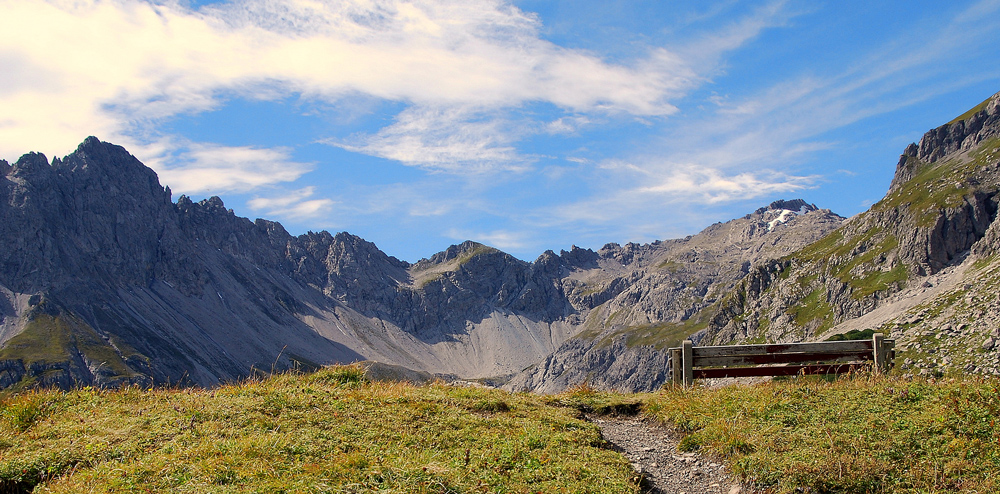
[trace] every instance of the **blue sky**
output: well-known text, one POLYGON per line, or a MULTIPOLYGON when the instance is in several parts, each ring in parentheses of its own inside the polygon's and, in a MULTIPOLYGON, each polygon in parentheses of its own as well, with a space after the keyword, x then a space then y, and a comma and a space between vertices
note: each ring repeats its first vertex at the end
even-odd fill
POLYGON ((374 242, 389 254, 412 262, 470 238, 529 261, 544 251, 681 237, 779 199, 801 198, 846 216, 861 212, 884 195, 900 153, 906 145, 1000 90, 1000 0, 875 2, 522 0, 404 1, 389 0, 79 1, 0 0, 0 157, 11 161, 29 150, 62 157, 90 134, 124 146, 159 173, 161 183, 197 200, 218 194, 239 215, 281 221, 291 233, 348 231, 374 242))

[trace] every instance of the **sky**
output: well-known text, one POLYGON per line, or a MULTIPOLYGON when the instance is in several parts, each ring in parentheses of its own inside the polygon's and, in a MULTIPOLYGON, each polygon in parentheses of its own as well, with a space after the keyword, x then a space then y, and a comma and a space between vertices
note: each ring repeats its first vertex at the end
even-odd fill
POLYGON ((123 146, 158 173, 162 184, 197 201, 217 194, 237 215, 280 221, 290 233, 347 231, 373 242, 388 254, 412 263, 465 240, 475 240, 529 261, 545 251, 683 237, 781 199, 800 198, 847 217, 862 212, 884 195, 905 145, 1000 91, 1000 0, 909 1, 423 0, 233 0, 229 1, 65 0, 0 0, 0 158, 13 162, 29 150, 64 157, 89 135, 123 146))

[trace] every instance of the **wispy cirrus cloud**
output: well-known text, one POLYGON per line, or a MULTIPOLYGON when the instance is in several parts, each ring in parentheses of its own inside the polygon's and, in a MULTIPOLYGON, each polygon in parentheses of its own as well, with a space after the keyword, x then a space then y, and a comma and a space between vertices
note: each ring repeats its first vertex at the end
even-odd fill
POLYGON ((260 148, 199 143, 160 143, 156 145, 137 148, 140 154, 146 155, 145 163, 156 170, 162 182, 170 185, 173 192, 189 194, 195 193, 245 192, 284 182, 293 182, 313 169, 314 164, 292 161, 288 148, 260 148))
POLYGON ((220 104, 217 95, 221 90, 253 98, 268 98, 292 93, 332 101, 354 92, 419 106, 448 107, 471 105, 499 108, 538 100, 576 111, 609 110, 638 115, 666 115, 677 109, 669 102, 692 85, 694 76, 683 61, 667 50, 655 50, 630 66, 610 64, 593 55, 560 47, 540 38, 538 19, 506 3, 487 0, 463 2, 416 2, 390 1, 288 2, 248 0, 193 11, 175 3, 154 3, 140 0, 60 2, 56 1, 6 0, 0 22, 0 53, 4 53, 4 87, 0 92, 0 121, 6 123, 0 153, 11 154, 27 149, 70 149, 85 135, 126 136, 137 126, 187 112, 205 111, 220 104))
POLYGON ((1000 5, 997 0, 981 0, 945 19, 936 18, 924 29, 912 29, 889 42, 873 46, 844 65, 821 68, 806 66, 801 71, 741 97, 714 95, 708 99, 717 106, 716 112, 700 119, 693 120, 662 139, 662 149, 668 149, 670 161, 689 162, 722 169, 788 167, 839 144, 824 138, 824 134, 874 116, 887 114, 968 85, 975 80, 988 80, 1000 77, 1000 68, 988 67, 969 72, 966 58, 993 43, 1000 26, 1000 5))
MULTIPOLYGON (((760 170, 735 173, 727 170, 694 165, 663 164, 657 167, 621 161, 601 163, 599 174, 607 187, 588 198, 558 207, 550 217, 549 222, 586 223, 604 224, 615 221, 622 221, 640 211, 647 213, 664 210, 685 211, 692 207, 713 205, 783 194, 798 193, 815 186, 821 178, 817 176, 798 176, 775 170, 760 170)), ((662 215, 659 220, 663 229, 675 218, 671 215, 662 215)), ((593 179, 599 183, 602 179, 593 179)))
POLYGON ((443 1, 355 0, 304 2, 265 0, 234 1, 193 10, 180 3, 137 0, 66 2, 62 1, 6 0, 0 22, 0 48, 4 64, 0 104, 0 155, 13 157, 30 149, 63 154, 89 134, 136 147, 164 137, 159 126, 171 117, 221 108, 221 96, 274 100, 290 95, 332 102, 355 94, 409 105, 386 129, 352 139, 334 138, 342 148, 440 172, 518 169, 532 159, 517 153, 516 143, 528 134, 570 132, 594 112, 643 117, 663 117, 677 112, 675 101, 706 81, 691 59, 703 60, 705 52, 731 49, 771 24, 766 16, 782 17, 779 7, 760 13, 727 42, 706 47, 690 56, 664 47, 647 47, 626 63, 611 63, 588 51, 564 48, 542 38, 539 18, 500 0, 443 1), (574 116, 548 125, 512 126, 504 111, 532 103, 550 104, 574 116))
POLYGON ((247 205, 253 210, 262 212, 268 215, 299 220, 317 217, 327 212, 337 203, 333 200, 326 198, 309 199, 315 195, 315 187, 311 186, 287 192, 286 194, 266 197, 255 197, 248 201, 247 205))
POLYGON ((720 170, 691 165, 674 168, 668 176, 658 178, 654 184, 640 187, 631 192, 639 195, 664 197, 674 201, 689 201, 708 204, 765 197, 777 194, 796 193, 813 186, 820 177, 814 176, 796 176, 773 170, 728 174, 720 170))
POLYGON ((321 141, 351 151, 394 160, 431 171, 459 174, 471 174, 503 170, 514 171, 521 170, 533 159, 518 152, 512 143, 525 130, 516 128, 517 124, 474 109, 459 107, 438 108, 426 107, 412 107, 400 113, 393 124, 382 129, 374 135, 358 135, 342 141, 330 139, 321 141))

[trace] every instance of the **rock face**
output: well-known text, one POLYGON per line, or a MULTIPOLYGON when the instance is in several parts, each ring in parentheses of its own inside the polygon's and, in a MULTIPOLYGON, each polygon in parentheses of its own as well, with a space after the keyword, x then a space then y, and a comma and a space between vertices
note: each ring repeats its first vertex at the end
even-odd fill
POLYGON ((667 354, 664 350, 703 329, 708 323, 697 316, 722 303, 736 285, 772 259, 792 253, 841 226, 845 218, 799 200, 775 202, 739 219, 712 225, 696 235, 682 239, 643 245, 629 244, 625 246, 610 244, 595 253, 578 250, 559 256, 564 259, 586 259, 585 263, 567 264, 570 271, 563 283, 575 308, 586 315, 582 331, 541 362, 515 375, 505 387, 517 391, 527 390, 556 392, 584 382, 596 387, 628 392, 653 390, 665 383, 667 354))
POLYGON ((48 162, 44 156, 30 152, 12 165, 1 163, 0 193, 0 386, 27 383, 66 386, 78 384, 116 385, 123 382, 212 384, 242 377, 255 371, 372 359, 429 371, 481 377, 512 373, 555 349, 574 329, 563 320, 573 309, 562 292, 558 274, 544 263, 527 263, 470 241, 412 266, 382 253, 375 245, 349 234, 310 233, 292 237, 278 223, 237 217, 216 197, 195 203, 183 195, 174 203, 153 172, 120 147, 89 137, 72 155, 48 162))

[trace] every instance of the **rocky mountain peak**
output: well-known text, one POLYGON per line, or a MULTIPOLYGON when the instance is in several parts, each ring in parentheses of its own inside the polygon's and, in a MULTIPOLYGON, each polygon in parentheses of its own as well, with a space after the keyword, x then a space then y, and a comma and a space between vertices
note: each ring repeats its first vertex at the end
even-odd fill
POLYGON ((47 178, 51 173, 51 168, 45 155, 40 153, 31 152, 21 156, 13 165, 12 169, 8 172, 8 176, 13 180, 21 179, 22 181, 43 180, 47 178))
POLYGON ((763 207, 756 210, 755 213, 760 214, 769 211, 779 211, 786 210, 799 212, 799 214, 804 214, 805 212, 814 211, 820 209, 814 204, 810 204, 802 199, 795 199, 791 200, 778 200, 771 203, 766 207, 763 207))
POLYGON ((895 191, 918 173, 921 164, 933 163, 947 156, 970 149, 990 138, 1000 135, 1000 93, 997 93, 951 122, 926 132, 918 143, 912 143, 906 147, 897 164, 895 174, 890 186, 890 193, 895 191))
POLYGON ((597 262, 600 258, 599 254, 590 249, 583 249, 573 245, 569 251, 561 250, 559 257, 571 268, 580 269, 591 269, 597 267, 597 262))
POLYGON ((5 177, 10 171, 11 167, 7 161, 5 160, 0 159, 0 177, 5 177))
MULTIPOLYGON (((740 224, 741 231, 740 238, 747 240, 760 237, 769 233, 779 225, 786 223, 797 217, 820 210, 815 204, 810 204, 802 199, 795 199, 791 200, 781 200, 775 201, 764 207, 759 208, 752 213, 746 215, 740 220, 733 220, 724 225, 734 225, 740 224)), ((718 224, 718 228, 723 228, 724 224, 718 224)))
POLYGON ((450 246, 445 250, 435 254, 429 258, 420 260, 415 266, 416 269, 421 269, 433 265, 444 263, 463 256, 476 254, 496 250, 476 241, 467 240, 459 244, 450 246))

